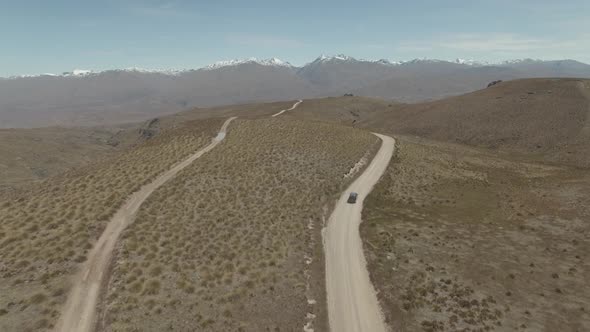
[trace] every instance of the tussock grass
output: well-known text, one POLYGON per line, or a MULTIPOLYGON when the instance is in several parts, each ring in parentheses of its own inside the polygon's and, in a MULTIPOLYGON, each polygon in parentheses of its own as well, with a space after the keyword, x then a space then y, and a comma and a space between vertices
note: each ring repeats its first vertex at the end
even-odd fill
POLYGON ((312 231, 307 226, 310 218, 321 219, 323 206, 334 198, 348 181, 344 176, 379 140, 365 131, 323 123, 306 122, 290 119, 273 118, 256 120, 235 120, 225 141, 181 172, 177 177, 158 189, 141 208, 134 224, 125 231, 119 247, 113 274, 108 289, 105 325, 116 332, 132 328, 146 331, 175 330, 249 331, 301 329, 308 309, 305 296, 304 255, 312 231), (140 292, 141 301, 153 300, 153 309, 141 306, 123 312, 119 309, 139 294, 128 287, 128 279, 134 275, 132 265, 151 280, 160 282, 158 293, 140 292))
MULTIPOLYGON (((43 181, 36 187, 0 196, 0 308, 8 312, 0 317, 0 331, 22 331, 36 327, 29 317, 40 316, 43 323, 36 328, 51 328, 57 315, 53 314, 65 300, 67 286, 64 280, 76 271, 76 267, 86 259, 86 255, 102 232, 108 221, 129 195, 174 164, 209 143, 221 125, 222 118, 188 123, 164 132, 140 145, 121 154, 87 167, 70 171, 60 176, 43 181), (33 294, 53 294, 41 297, 33 294)), ((158 273, 158 268, 154 267, 150 273, 158 273)), ((145 250, 155 250, 152 246, 145 250)), ((148 282, 146 287, 153 285, 148 282)))
POLYGON ((590 248, 583 234, 588 234, 589 224, 581 221, 590 213, 590 174, 587 170, 533 163, 521 156, 516 160, 505 154, 494 154, 482 150, 406 137, 398 139, 397 152, 385 175, 365 202, 361 231, 370 274, 378 294, 385 315, 393 330, 432 331, 487 330, 497 331, 530 330, 589 330, 587 311, 590 301, 590 289, 584 274, 579 272, 590 248))

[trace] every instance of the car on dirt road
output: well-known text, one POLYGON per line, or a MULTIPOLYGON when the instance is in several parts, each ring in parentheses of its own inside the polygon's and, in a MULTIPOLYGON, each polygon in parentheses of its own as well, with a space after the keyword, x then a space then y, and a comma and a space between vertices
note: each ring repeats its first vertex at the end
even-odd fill
POLYGON ((356 192, 351 192, 347 201, 348 203, 352 204, 356 203, 358 195, 356 192))

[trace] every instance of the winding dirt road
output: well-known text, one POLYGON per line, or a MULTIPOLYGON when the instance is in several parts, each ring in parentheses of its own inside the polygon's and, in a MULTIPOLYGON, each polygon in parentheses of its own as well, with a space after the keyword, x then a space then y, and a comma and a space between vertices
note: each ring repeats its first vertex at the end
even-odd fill
POLYGON ((294 110, 297 106, 303 102, 303 100, 298 100, 292 107, 288 109, 282 110, 272 115, 272 117, 275 117, 280 115, 287 111, 289 111, 294 110))
POLYGON ((153 191, 175 176, 180 171, 201 156, 214 148, 224 139, 228 125, 236 117, 232 117, 225 121, 217 136, 210 144, 176 165, 130 196, 126 203, 119 209, 109 222, 106 228, 91 251, 79 274, 75 278, 65 306, 55 330, 67 332, 88 332, 93 330, 96 322, 95 311, 99 297, 100 289, 105 280, 104 274, 107 270, 116 243, 123 230, 133 221, 140 206, 153 191))
POLYGON ((364 198, 369 194, 386 169, 395 149, 395 140, 387 136, 376 134, 382 141, 382 145, 370 164, 366 169, 347 189, 341 196, 328 222, 327 227, 323 230, 326 267, 326 280, 329 322, 331 331, 338 332, 386 332, 387 328, 377 298, 375 290, 371 284, 359 232, 364 198), (356 204, 348 204, 347 200, 350 192, 358 192, 358 199, 356 204))

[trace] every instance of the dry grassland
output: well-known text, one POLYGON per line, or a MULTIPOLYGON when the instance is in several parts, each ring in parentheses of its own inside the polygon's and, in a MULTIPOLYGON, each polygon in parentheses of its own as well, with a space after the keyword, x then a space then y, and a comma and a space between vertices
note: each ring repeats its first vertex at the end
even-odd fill
POLYGON ((384 177, 366 201, 361 232, 372 279, 379 293, 379 298, 389 324, 398 331, 590 331, 590 284, 587 278, 589 267, 590 173, 586 170, 510 161, 479 151, 460 146, 403 138, 398 140, 397 154, 384 177))
POLYGON ((13 188, 25 183, 43 179, 62 172, 73 167, 88 165, 91 161, 99 159, 119 150, 121 145, 115 147, 116 142, 111 139, 117 133, 119 129, 91 128, 54 128, 20 129, 0 129, 0 190, 13 188))
POLYGON ((109 219, 129 195, 160 173, 208 143, 222 124, 222 118, 188 123, 184 126, 165 132, 125 153, 97 162, 93 165, 64 173, 25 190, 1 194, 0 199, 0 331, 24 331, 50 329, 55 322, 69 287, 68 280, 79 264, 85 261, 87 253, 101 233, 109 219))
POLYGON ((325 295, 321 238, 322 217, 327 207, 351 178, 345 176, 369 150, 379 148, 378 139, 367 132, 330 124, 307 122, 280 118, 234 121, 224 142, 182 171, 177 177, 155 191, 142 207, 135 222, 123 234, 101 316, 102 329, 112 331, 300 331, 305 324, 326 331, 325 295))
POLYGON ((590 168, 590 80, 578 79, 524 79, 506 82, 471 93, 439 100, 414 104, 403 104, 365 97, 342 97, 305 100, 294 112, 287 113, 286 116, 332 122, 400 135, 416 136, 449 143, 458 143, 499 152, 520 153, 544 162, 590 168))
POLYGON ((316 99, 307 99, 298 107, 296 112, 287 112, 285 116, 301 119, 325 121, 335 123, 339 123, 345 125, 356 126, 374 119, 384 119, 386 115, 403 106, 395 102, 373 98, 354 96, 346 96, 344 97, 332 97, 316 99))
POLYGON ((401 135, 410 135, 452 143, 459 143, 493 150, 523 153, 542 161, 581 167, 590 168, 590 82, 582 79, 525 79, 505 82, 486 89, 463 95, 430 102, 393 106, 388 112, 378 113, 362 122, 363 126, 401 135))
POLYGON ((101 159, 110 157, 127 149, 132 149, 149 137, 155 136, 160 132, 168 130, 182 129, 188 122, 216 118, 228 118, 234 116, 245 118, 268 116, 293 105, 294 101, 285 102, 233 105, 211 108, 195 108, 174 114, 148 120, 143 122, 97 127, 51 127, 27 129, 0 129, 0 192, 13 191, 28 185, 32 182, 39 181, 75 168, 84 167, 101 159))

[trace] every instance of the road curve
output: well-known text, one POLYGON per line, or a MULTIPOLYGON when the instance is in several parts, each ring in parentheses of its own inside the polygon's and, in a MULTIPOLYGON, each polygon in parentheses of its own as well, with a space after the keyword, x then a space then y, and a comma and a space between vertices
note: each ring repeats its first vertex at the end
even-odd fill
POLYGON ((130 196, 127 201, 110 220, 106 228, 89 254, 81 270, 75 278, 65 306, 54 331, 67 332, 89 332, 93 330, 96 324, 95 311, 98 301, 101 285, 105 282, 104 273, 107 269, 116 243, 123 230, 133 221, 140 206, 153 191, 175 176, 180 171, 202 155, 216 147, 224 138, 228 126, 235 116, 225 121, 217 136, 210 144, 176 165, 130 196))
POLYGON ((275 117, 280 115, 287 111, 289 111, 294 110, 297 106, 303 102, 303 100, 298 100, 292 107, 288 109, 282 110, 272 115, 272 117, 275 117))
POLYGON ((386 169, 395 149, 395 140, 387 136, 376 134, 382 141, 382 145, 368 167, 347 189, 340 197, 323 233, 326 268, 326 278, 328 309, 330 329, 335 332, 384 332, 388 330, 383 317, 377 298, 375 290, 371 284, 359 232, 364 198, 369 194, 386 169), (358 192, 358 199, 356 204, 347 204, 349 192, 358 192))

